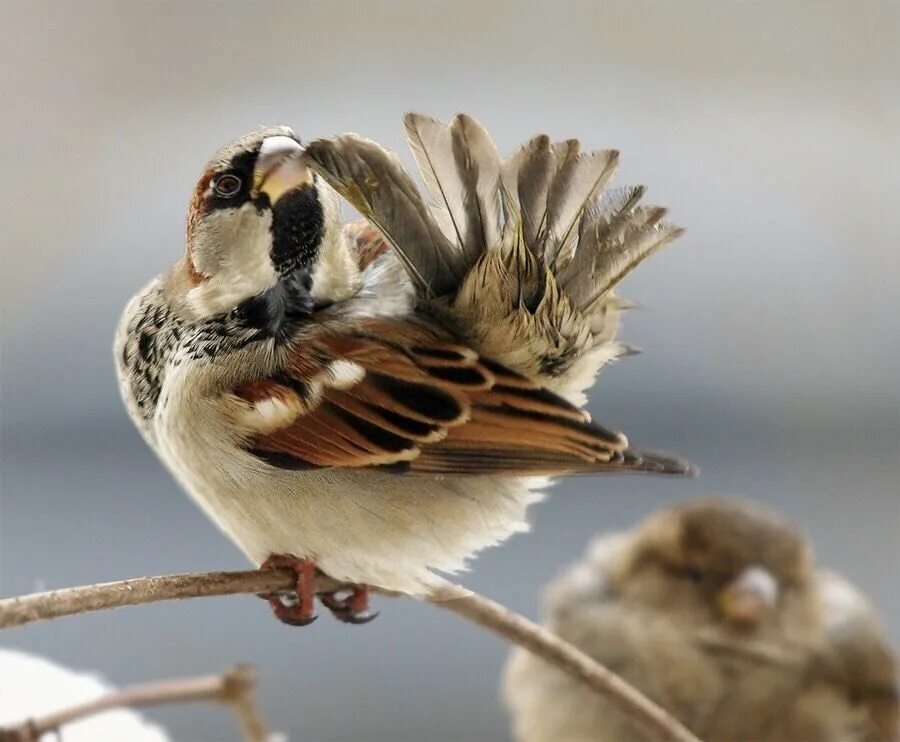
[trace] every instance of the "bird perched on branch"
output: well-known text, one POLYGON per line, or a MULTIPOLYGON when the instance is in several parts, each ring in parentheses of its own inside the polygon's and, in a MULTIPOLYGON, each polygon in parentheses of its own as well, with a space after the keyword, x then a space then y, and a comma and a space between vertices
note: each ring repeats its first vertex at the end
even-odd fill
MULTIPOLYGON (((870 604, 853 586, 834 573, 815 569, 809 545, 797 531, 777 515, 751 503, 727 500, 698 500, 662 510, 629 532, 600 537, 592 544, 584 558, 548 586, 545 596, 546 621, 550 629, 611 669, 667 709, 706 742, 894 742, 900 739, 898 723, 898 684, 895 661, 870 604)), ((650 739, 645 732, 613 708, 534 656, 516 650, 507 667, 503 690, 520 742, 582 742, 650 739)))
POLYGON ((319 596, 336 616, 351 623, 369 620, 367 585, 420 596, 445 584, 435 571, 458 571, 472 554, 527 528, 524 512, 553 474, 622 472, 687 473, 690 467, 676 458, 631 447, 623 435, 592 421, 580 405, 601 364, 628 351, 613 339, 622 303, 611 290, 636 264, 680 233, 662 220, 663 208, 640 206, 641 188, 606 193, 618 157, 611 151, 582 153, 576 140, 554 143, 537 136, 503 162, 486 131, 465 115, 448 125, 410 114, 406 131, 436 204, 427 205, 396 158, 374 143, 351 134, 302 146, 289 128, 266 129, 246 136, 218 151, 200 178, 190 203, 185 256, 132 299, 119 324, 115 349, 123 397, 144 437, 201 507, 257 565, 290 567, 298 573, 297 595, 270 597, 277 616, 294 625, 312 621, 315 576, 319 572, 359 588, 319 596), (345 225, 340 215, 340 196, 361 210, 365 220, 345 225))

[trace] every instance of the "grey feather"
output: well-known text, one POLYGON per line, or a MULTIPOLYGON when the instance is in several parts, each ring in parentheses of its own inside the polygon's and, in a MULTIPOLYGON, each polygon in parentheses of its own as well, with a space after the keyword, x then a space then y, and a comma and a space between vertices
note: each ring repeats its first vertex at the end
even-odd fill
POLYGON ((683 230, 676 226, 661 221, 666 211, 661 207, 651 206, 636 209, 631 221, 618 234, 604 234, 604 222, 598 223, 596 255, 593 268, 594 280, 594 288, 593 295, 584 300, 581 306, 584 311, 622 280, 632 269, 649 256, 682 234, 683 230))
POLYGON ((583 212, 591 206, 615 172, 619 153, 611 149, 582 153, 578 140, 573 139, 552 143, 546 135, 541 135, 529 141, 503 164, 503 183, 508 192, 515 195, 521 217, 524 242, 535 255, 544 257, 545 263, 552 268, 564 247, 573 245, 574 232, 583 212))
POLYGON ((577 306, 584 307, 599 293, 605 292, 610 288, 597 279, 603 260, 599 255, 599 251, 615 252, 617 246, 606 241, 610 233, 619 233, 633 216, 639 202, 645 191, 643 185, 611 191, 583 212, 579 224, 577 247, 573 255, 564 265, 558 274, 560 285, 577 306))
POLYGON ((530 140, 503 164, 502 175, 503 184, 507 192, 517 200, 523 237, 526 246, 538 257, 542 256, 542 245, 538 238, 545 224, 548 191, 556 172, 556 159, 548 135, 539 135, 530 140))
POLYGON ((450 124, 454 156, 463 185, 468 227, 472 234, 472 243, 465 246, 471 255, 473 247, 477 247, 476 260, 485 249, 497 247, 501 237, 500 172, 501 160, 495 144, 486 130, 474 118, 460 113, 450 124))
POLYGON ((618 152, 614 150, 600 150, 582 154, 578 151, 577 140, 570 140, 576 146, 569 146, 548 195, 546 239, 545 253, 549 265, 555 266, 558 258, 570 241, 583 213, 597 200, 600 193, 612 177, 618 165, 618 152))
POLYGON ((478 195, 479 163, 470 156, 462 130, 458 127, 450 125, 451 150, 460 186, 459 208, 461 212, 458 225, 460 232, 459 244, 470 266, 478 259, 485 249, 484 229, 478 195))
POLYGON ((437 203, 433 211, 446 236, 459 246, 470 268, 488 247, 496 247, 500 238, 500 200, 499 183, 500 157, 491 138, 481 125, 469 116, 459 115, 449 125, 421 114, 409 113, 404 118, 407 140, 427 188, 437 203))
POLYGON ((556 251, 552 249, 548 250, 548 241, 552 240, 554 222, 558 222, 560 214, 569 199, 570 188, 576 171, 581 153, 580 142, 574 138, 552 144, 555 162, 555 172, 547 194, 546 213, 545 224, 540 236, 541 244, 541 252, 546 256, 548 265, 554 265, 556 251))
POLYGON ((468 268, 457 247, 448 241, 433 218, 413 182, 396 157, 371 141, 348 133, 337 138, 315 140, 306 147, 305 156, 312 167, 343 197, 356 208, 379 229, 404 263, 420 295, 427 299, 454 291, 468 268))
POLYGON ((473 118, 460 114, 448 124, 416 113, 405 116, 406 135, 433 202, 426 205, 398 160, 374 143, 351 135, 312 143, 308 152, 315 167, 336 189, 382 231, 407 268, 420 299, 445 315, 458 333, 499 359, 581 402, 600 365, 628 351, 614 340, 622 304, 610 290, 636 265, 682 232, 663 222, 664 209, 638 205, 645 189, 636 187, 603 193, 618 164, 617 150, 582 151, 577 139, 553 142, 545 135, 536 136, 502 161, 488 132, 473 118))
POLYGON ((445 208, 452 231, 445 236, 464 248, 466 232, 466 215, 464 209, 465 194, 453 154, 453 148, 450 129, 442 122, 424 115, 410 113, 403 117, 408 144, 421 173, 425 186, 437 203, 445 208))
POLYGON ((645 186, 640 185, 616 189, 608 193, 583 212, 579 226, 579 244, 586 240, 602 241, 612 234, 619 234, 630 221, 646 191, 645 186))

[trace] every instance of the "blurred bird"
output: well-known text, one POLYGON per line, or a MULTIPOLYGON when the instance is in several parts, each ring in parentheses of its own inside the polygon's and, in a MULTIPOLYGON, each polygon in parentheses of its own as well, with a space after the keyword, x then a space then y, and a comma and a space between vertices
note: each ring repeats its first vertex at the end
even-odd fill
MULTIPOLYGON (((681 504, 659 512, 629 532, 601 537, 591 545, 585 557, 548 586, 545 598, 548 626, 664 706, 706 742, 894 742, 900 737, 896 664, 869 603, 853 586, 834 573, 815 569, 809 545, 797 531, 775 514, 752 503, 728 500, 703 500, 681 504)), ((651 739, 615 709, 534 656, 517 650, 507 666, 503 691, 520 742, 578 742, 651 739)))
POLYGON ((269 597, 277 617, 294 625, 312 621, 316 571, 359 588, 319 596, 338 618, 354 623, 370 620, 367 586, 423 596, 445 584, 433 571, 454 572, 474 553, 526 528, 525 511, 552 474, 638 471, 685 474, 690 467, 673 457, 630 448, 624 436, 591 421, 579 405, 601 364, 629 350, 613 340, 622 303, 611 290, 632 267, 680 233, 662 221, 663 208, 639 206, 640 187, 603 195, 618 158, 613 151, 582 153, 576 140, 557 143, 538 136, 502 162, 486 131, 470 117, 458 116, 450 126, 413 114, 406 119, 411 145, 437 203, 428 208, 395 156, 354 134, 315 142, 304 148, 289 128, 266 129, 246 136, 218 151, 199 179, 189 208, 186 255, 130 301, 118 326, 115 353, 124 400, 143 436, 202 508, 257 565, 291 567, 299 575, 296 594, 269 597), (366 221, 343 225, 339 193, 360 209, 366 221))

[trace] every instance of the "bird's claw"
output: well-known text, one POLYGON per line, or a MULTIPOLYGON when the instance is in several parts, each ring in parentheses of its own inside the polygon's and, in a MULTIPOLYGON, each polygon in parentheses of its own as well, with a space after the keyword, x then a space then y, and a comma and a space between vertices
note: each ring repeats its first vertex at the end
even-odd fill
POLYGON ((370 592, 368 586, 355 586, 351 589, 320 594, 320 600, 331 612, 336 619, 346 624, 359 625, 369 623, 380 614, 376 611, 371 611, 369 605, 370 592))
POLYGON ((336 619, 347 624, 358 625, 369 623, 379 616, 379 611, 366 611, 359 613, 333 611, 332 613, 336 619))
POLYGON ((316 571, 315 562, 309 559, 301 559, 288 555, 272 555, 261 565, 260 569, 290 569, 297 575, 296 585, 293 591, 285 591, 270 595, 262 595, 269 603, 273 613, 280 621, 288 625, 297 627, 309 625, 316 620, 314 599, 316 571))
POLYGON ((285 605, 280 595, 267 596, 274 615, 284 624, 296 627, 306 626, 316 621, 318 617, 316 614, 308 615, 302 610, 298 610, 296 605, 292 606, 285 605))
MULTIPOLYGON (((272 555, 261 565, 260 569, 291 569, 297 576, 295 589, 260 596, 268 601, 275 616, 283 623, 293 626, 306 626, 316 620, 314 601, 317 569, 313 559, 302 559, 289 555, 272 555)), ((323 593, 319 597, 321 601, 338 620, 344 623, 356 625, 368 623, 376 618, 379 614, 369 609, 370 589, 363 585, 356 585, 345 589, 323 593)))

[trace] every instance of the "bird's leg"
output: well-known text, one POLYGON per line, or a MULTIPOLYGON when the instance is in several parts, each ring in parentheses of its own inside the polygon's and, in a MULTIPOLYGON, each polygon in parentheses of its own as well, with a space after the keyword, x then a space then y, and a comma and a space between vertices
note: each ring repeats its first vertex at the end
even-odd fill
POLYGON ((335 618, 345 623, 354 624, 362 624, 370 622, 378 616, 378 612, 372 612, 369 607, 370 591, 369 586, 358 585, 352 587, 319 595, 321 602, 331 611, 335 618))
POLYGON ((261 596, 268 600, 274 614, 283 623, 293 626, 305 626, 316 620, 314 599, 315 595, 316 565, 313 559, 302 559, 289 555, 270 555, 259 569, 291 569, 296 575, 296 585, 293 591, 261 596))

